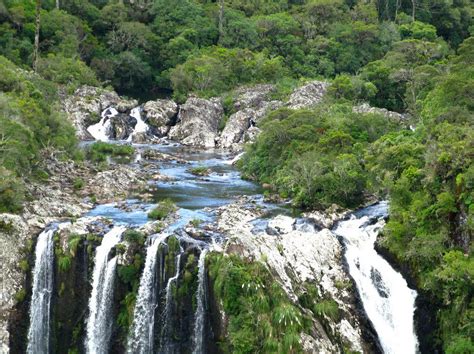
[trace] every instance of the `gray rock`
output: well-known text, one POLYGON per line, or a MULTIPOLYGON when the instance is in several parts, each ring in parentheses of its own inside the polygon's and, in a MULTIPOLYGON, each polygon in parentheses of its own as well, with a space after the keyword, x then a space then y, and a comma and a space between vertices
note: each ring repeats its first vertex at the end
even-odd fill
POLYGON ((378 114, 390 119, 392 119, 398 122, 405 121, 408 117, 408 115, 390 111, 384 108, 379 108, 370 106, 368 103, 364 103, 360 105, 352 108, 352 109, 354 113, 367 114, 378 114))
POLYGON ((65 98, 62 102, 63 109, 66 113, 68 118, 76 129, 76 134, 79 139, 83 140, 87 140, 92 138, 87 131, 87 127, 99 121, 101 112, 108 107, 115 107, 120 113, 124 113, 130 110, 139 103, 135 100, 126 100, 120 97, 116 92, 90 86, 81 86, 71 95, 65 98))
POLYGON ((173 123, 176 116, 178 112, 178 105, 174 101, 170 100, 166 100, 158 99, 158 100, 146 102, 143 107, 144 119, 153 129, 158 136, 163 137, 169 132, 170 128, 173 123))
POLYGON ((189 97, 185 104, 180 107, 178 115, 178 120, 176 125, 172 127, 168 135, 169 139, 180 141, 182 144, 187 145, 210 148, 215 147, 218 134, 218 127, 224 113, 223 107, 220 99, 215 98, 208 100, 195 97, 189 97))
POLYGON ((314 106, 320 103, 326 93, 330 83, 319 81, 313 81, 295 89, 291 95, 286 105, 292 109, 296 109, 309 108, 314 106))
MULTIPOLYGON (((257 85, 250 87, 244 87, 240 88, 235 91, 236 96, 234 108, 238 111, 230 116, 224 129, 221 134, 219 141, 219 146, 223 148, 231 148, 234 150, 241 150, 244 142, 249 140, 246 134, 249 129, 257 124, 259 120, 265 116, 270 111, 277 109, 284 104, 280 101, 270 100, 270 95, 275 89, 274 85, 257 85)), ((258 135, 252 134, 252 139, 258 135)))

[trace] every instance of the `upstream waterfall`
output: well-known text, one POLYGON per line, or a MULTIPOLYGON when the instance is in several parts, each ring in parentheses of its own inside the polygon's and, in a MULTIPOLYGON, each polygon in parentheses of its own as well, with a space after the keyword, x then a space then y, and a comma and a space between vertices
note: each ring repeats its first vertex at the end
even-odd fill
POLYGON ((49 353, 50 329, 51 325, 50 320, 50 314, 51 298, 53 290, 53 277, 54 271, 53 267, 54 259, 53 235, 57 229, 51 228, 43 231, 38 237, 35 253, 35 264, 33 272, 33 289, 30 307, 30 325, 28 333, 28 340, 27 353, 49 353))
POLYGON ((96 250, 95 260, 93 274, 93 285, 91 296, 89 300, 89 316, 87 320, 87 333, 85 345, 87 353, 94 354, 104 354, 108 352, 113 323, 112 313, 113 289, 115 277, 117 261, 117 255, 110 259, 109 258, 112 248, 120 242, 122 233, 125 231, 125 227, 117 226, 104 235, 101 245, 96 250))
POLYGON ((109 141, 109 137, 111 126, 110 119, 118 114, 118 112, 115 108, 111 107, 104 110, 101 115, 101 120, 97 123, 88 127, 87 130, 95 140, 102 141, 109 141))
POLYGON ((158 248, 166 239, 169 235, 164 233, 152 239, 150 244, 147 249, 145 264, 142 276, 141 276, 137 299, 134 314, 134 318, 130 334, 128 339, 127 348, 128 353, 153 353, 154 336, 155 312, 158 305, 158 298, 159 286, 157 276, 158 248))
POLYGON ((205 260, 208 250, 204 248, 201 252, 200 257, 198 263, 198 287, 196 297, 197 295, 197 307, 195 315, 194 336, 194 345, 193 354, 200 354, 204 353, 205 317, 206 292, 205 275, 205 260))
POLYGON ((417 352, 418 342, 415 332, 413 319, 415 308, 416 291, 410 289, 402 275, 394 270, 386 260, 375 251, 374 246, 378 233, 384 225, 383 216, 387 216, 387 203, 383 202, 365 209, 348 220, 341 222, 335 230, 336 234, 342 237, 346 246, 345 256, 349 266, 349 271, 355 282, 365 310, 377 333, 384 352, 388 354, 408 354, 417 352), (375 219, 375 223, 370 222, 375 219))

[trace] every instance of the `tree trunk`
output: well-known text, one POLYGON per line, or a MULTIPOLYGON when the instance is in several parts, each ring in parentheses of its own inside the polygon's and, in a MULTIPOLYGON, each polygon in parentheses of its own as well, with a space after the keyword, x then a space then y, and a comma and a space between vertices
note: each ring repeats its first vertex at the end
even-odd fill
POLYGON ((412 4, 412 20, 415 21, 416 4, 416 0, 411 0, 412 4))
POLYGON ((60 5, 60 0, 56 0, 56 9, 59 9, 60 5))
POLYGON ((218 24, 219 30, 219 42, 220 44, 222 40, 224 35, 224 23, 223 25, 224 19, 224 0, 219 0, 219 26, 218 24))
POLYGON ((40 26, 40 16, 41 4, 41 0, 36 0, 36 18, 34 46, 33 59, 33 69, 36 73, 37 69, 37 63, 39 55, 39 46, 40 26))

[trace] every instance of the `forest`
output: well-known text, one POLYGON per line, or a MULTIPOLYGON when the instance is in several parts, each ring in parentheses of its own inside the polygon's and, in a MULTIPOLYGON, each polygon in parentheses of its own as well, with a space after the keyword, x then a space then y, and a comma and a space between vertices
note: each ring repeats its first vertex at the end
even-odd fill
MULTIPOLYGON (((66 120, 60 106, 61 99, 83 85, 110 87, 120 94, 141 101, 158 97, 170 97, 181 104, 190 95, 208 98, 218 96, 231 103, 234 89, 243 85, 273 82, 276 86, 275 98, 286 98, 297 85, 316 79, 330 82, 329 93, 315 109, 293 110, 282 108, 270 113, 259 123, 262 133, 254 144, 249 144, 239 166, 245 178, 268 184, 282 197, 291 197, 294 207, 306 210, 325 209, 334 204, 353 210, 372 199, 389 199, 390 217, 380 242, 399 264, 406 264, 419 289, 428 293, 437 305, 437 330, 432 340, 447 353, 474 353, 474 261, 473 257, 474 205, 474 6, 470 0, 155 0, 0 0, 0 212, 20 213, 24 199, 28 199, 28 182, 47 180, 48 176, 41 166, 42 155, 51 149, 64 159, 70 158, 80 162, 88 158, 76 145, 74 130, 66 120), (377 114, 360 116, 351 107, 363 102, 407 116, 402 123, 390 121, 377 114)), ((232 104, 225 106, 227 116, 232 113, 232 104)))

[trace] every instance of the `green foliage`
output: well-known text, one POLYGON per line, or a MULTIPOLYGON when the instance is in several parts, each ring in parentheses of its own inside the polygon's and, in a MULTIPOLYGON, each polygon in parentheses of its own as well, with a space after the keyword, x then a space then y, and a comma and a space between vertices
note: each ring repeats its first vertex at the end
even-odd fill
POLYGON ((133 147, 129 145, 125 145, 113 144, 102 142, 97 142, 88 147, 86 154, 88 159, 94 162, 105 162, 108 156, 117 157, 131 157, 135 151, 133 147))
POLYGON ((212 281, 214 295, 223 308, 228 317, 227 337, 222 339, 228 347, 231 352, 248 353, 254 353, 261 350, 271 352, 291 352, 300 350, 299 340, 301 331, 305 329, 303 323, 303 316, 299 309, 291 303, 284 291, 275 281, 264 265, 258 262, 248 262, 232 255, 228 256, 213 253, 208 256, 209 274, 212 281))
POLYGON ((72 257, 75 257, 77 253, 77 250, 83 239, 83 236, 75 234, 71 234, 68 239, 68 248, 70 253, 72 257))
POLYGON ((80 178, 76 178, 75 180, 74 178, 73 184, 73 188, 76 190, 78 190, 82 189, 85 185, 85 184, 84 180, 80 178))
POLYGON ((15 177, 13 173, 9 171, 2 166, 0 166, 0 212, 17 212, 22 210, 22 205, 24 198, 24 189, 22 183, 15 177))
POLYGON ((148 213, 148 217, 155 220, 163 220, 169 215, 175 211, 176 211, 176 207, 172 200, 170 199, 165 199, 161 201, 160 201, 156 207, 148 213))
POLYGON ((368 174, 362 162, 362 148, 396 127, 385 118, 375 115, 364 115, 353 113, 349 105, 322 105, 314 110, 289 111, 285 109, 271 113, 262 122, 261 126, 263 130, 256 143, 250 146, 242 160, 241 167, 245 176, 256 179, 261 182, 275 184, 280 193, 292 196, 296 205, 308 208, 319 206, 326 207, 333 203, 352 208, 362 203, 368 178, 368 174))
POLYGON ((71 268, 72 264, 72 260, 71 256, 64 254, 60 254, 57 259, 58 268, 60 271, 65 273, 66 272, 71 268))
POLYGON ((17 303, 21 303, 22 302, 26 299, 27 293, 26 289, 22 288, 17 292, 15 294, 15 300, 17 303))
POLYGON ((192 174, 198 176, 205 176, 209 175, 210 171, 206 166, 198 166, 196 167, 190 168, 188 171, 192 174))
POLYGON ((145 236, 140 232, 133 229, 130 229, 126 230, 123 236, 125 241, 126 241, 133 244, 139 245, 143 245, 145 241, 145 236))
POLYGON ((214 47, 204 51, 198 56, 193 56, 184 63, 171 71, 170 77, 175 97, 179 100, 183 100, 192 91, 204 96, 212 96, 231 89, 240 84, 264 82, 274 82, 285 76, 286 70, 283 65, 281 57, 276 57, 270 58, 263 53, 255 53, 245 49, 227 49, 218 47, 214 47))

